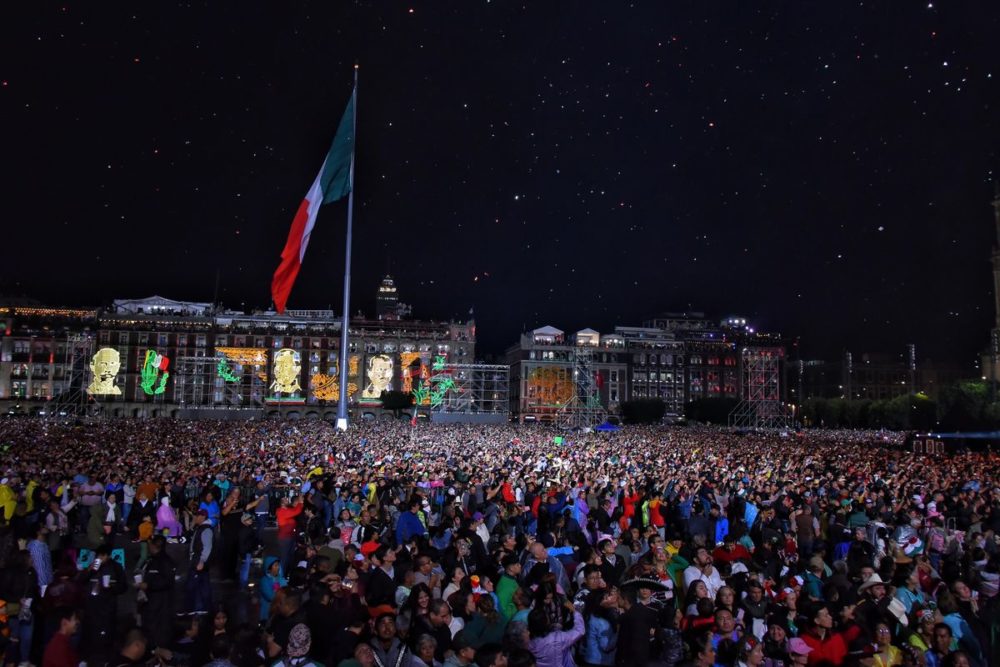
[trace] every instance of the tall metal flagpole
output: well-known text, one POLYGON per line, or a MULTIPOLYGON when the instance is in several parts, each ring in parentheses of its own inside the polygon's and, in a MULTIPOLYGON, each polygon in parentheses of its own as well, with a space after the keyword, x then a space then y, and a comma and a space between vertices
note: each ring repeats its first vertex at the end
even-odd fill
POLYGON ((354 87, 352 92, 353 128, 352 134, 353 138, 351 158, 349 173, 349 186, 345 259, 345 268, 343 292, 343 310, 341 330, 339 365, 339 395, 338 414, 336 424, 337 429, 346 431, 348 426, 348 338, 350 303, 350 283, 353 209, 354 191, 355 149, 357 139, 357 108, 358 64, 354 66, 354 87))

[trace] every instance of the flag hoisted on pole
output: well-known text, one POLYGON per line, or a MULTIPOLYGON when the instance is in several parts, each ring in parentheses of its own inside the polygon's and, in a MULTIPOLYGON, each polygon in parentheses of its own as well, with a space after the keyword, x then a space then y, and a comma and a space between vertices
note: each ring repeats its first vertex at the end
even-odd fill
POLYGON ((354 161, 353 140, 356 130, 356 104, 358 84, 358 64, 354 66, 354 86, 349 106, 341 123, 342 128, 350 111, 351 117, 351 147, 347 181, 348 199, 348 206, 345 251, 345 269, 343 289, 343 306, 339 362, 339 399, 336 426, 338 430, 346 431, 348 426, 348 414, 347 407, 349 398, 348 379, 348 338, 350 303, 350 280, 354 187, 354 161))
POLYGON ((348 379, 348 359, 347 361, 352 230, 354 190, 354 149, 356 133, 356 110, 359 66, 355 65, 353 90, 330 149, 318 174, 296 212, 285 247, 281 254, 282 260, 272 279, 272 298, 278 313, 284 312, 290 292, 300 269, 307 245, 321 205, 348 197, 343 305, 339 362, 339 398, 337 428, 345 431, 347 427, 348 379))
POLYGON ((318 174, 296 212, 284 249, 281 254, 281 262, 274 274, 271 288, 272 298, 278 313, 284 312, 291 290, 302 264, 307 245, 321 205, 339 200, 353 191, 353 168, 355 133, 355 107, 357 78, 355 70, 355 87, 338 127, 335 137, 318 174))

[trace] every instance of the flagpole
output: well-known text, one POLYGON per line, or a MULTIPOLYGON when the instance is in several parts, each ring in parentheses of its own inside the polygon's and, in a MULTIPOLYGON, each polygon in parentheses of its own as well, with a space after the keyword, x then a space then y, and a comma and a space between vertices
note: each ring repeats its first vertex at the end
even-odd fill
POLYGON ((353 128, 352 135, 354 139, 352 146, 349 174, 349 185, 345 258, 345 269, 343 291, 343 313, 342 318, 339 363, 339 400, 336 426, 338 430, 346 431, 348 426, 348 340, 350 301, 350 286, 352 231, 354 190, 355 148, 357 140, 357 106, 358 64, 354 66, 354 87, 352 92, 353 128))

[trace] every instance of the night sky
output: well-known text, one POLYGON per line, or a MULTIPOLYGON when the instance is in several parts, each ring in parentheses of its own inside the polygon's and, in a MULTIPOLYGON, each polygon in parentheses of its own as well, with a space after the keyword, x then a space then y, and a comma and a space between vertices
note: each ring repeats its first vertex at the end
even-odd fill
MULTIPOLYGON (((476 0, 407 3, 367 2, 13 3, 0 10, 0 98, 5 170, 0 291, 58 304, 102 305, 114 298, 151 296, 211 301, 218 270, 220 300, 229 307, 264 308, 293 214, 319 168, 351 91, 352 64, 360 63, 352 310, 373 315, 376 286, 388 268, 417 318, 463 317, 474 307, 482 353, 502 351, 525 329, 550 324, 566 330, 634 325, 660 311, 701 310, 716 318, 736 313, 800 343, 806 357, 837 356, 841 350, 901 353, 913 341, 920 357, 968 363, 987 345, 993 313, 989 255, 994 236, 991 201, 998 172, 1000 3, 886 2, 515 2, 476 0)), ((289 308, 340 308, 346 201, 322 207, 289 308)))

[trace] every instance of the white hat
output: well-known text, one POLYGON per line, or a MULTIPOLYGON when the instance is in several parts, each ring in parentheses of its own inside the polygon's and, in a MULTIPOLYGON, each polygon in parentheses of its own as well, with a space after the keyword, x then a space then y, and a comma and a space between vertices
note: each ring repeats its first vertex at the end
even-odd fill
POLYGON ((904 626, 908 626, 908 619, 904 604, 897 598, 893 597, 888 606, 888 611, 892 613, 895 618, 904 626))
POLYGON ((863 582, 859 588, 857 592, 862 592, 873 586, 878 585, 885 585, 885 582, 881 578, 877 572, 863 582))

